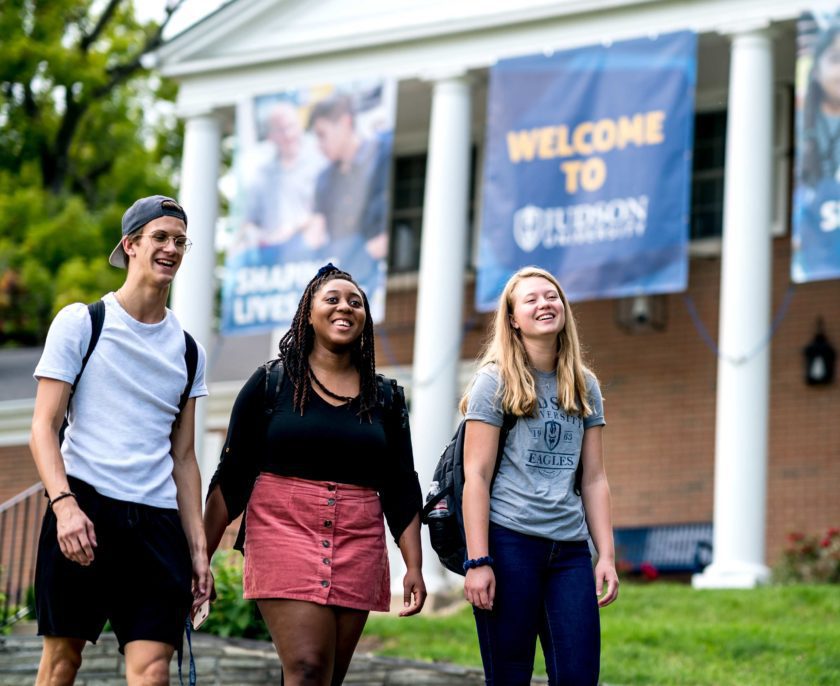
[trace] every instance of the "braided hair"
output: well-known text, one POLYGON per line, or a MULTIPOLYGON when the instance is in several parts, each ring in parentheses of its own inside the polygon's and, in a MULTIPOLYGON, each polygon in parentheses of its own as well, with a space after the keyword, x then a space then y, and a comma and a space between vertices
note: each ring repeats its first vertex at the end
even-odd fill
POLYGON ((282 361, 286 374, 294 384, 293 407, 303 416, 312 387, 309 356, 313 348, 315 336, 313 328, 309 321, 314 295, 328 282, 336 279, 349 281, 360 290, 364 307, 365 321, 361 335, 352 343, 351 360, 360 375, 360 405, 359 416, 371 421, 373 410, 377 402, 378 387, 375 369, 375 355, 373 325, 368 300, 364 292, 349 274, 329 263, 321 268, 305 288, 290 327, 279 343, 278 357, 282 361))

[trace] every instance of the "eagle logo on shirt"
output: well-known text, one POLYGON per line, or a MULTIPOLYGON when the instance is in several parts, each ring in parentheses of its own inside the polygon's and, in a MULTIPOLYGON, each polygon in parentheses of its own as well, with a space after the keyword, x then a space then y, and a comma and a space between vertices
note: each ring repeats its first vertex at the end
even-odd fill
POLYGON ((548 450, 551 451, 558 445, 561 435, 561 424, 555 421, 549 421, 545 423, 544 438, 548 450))

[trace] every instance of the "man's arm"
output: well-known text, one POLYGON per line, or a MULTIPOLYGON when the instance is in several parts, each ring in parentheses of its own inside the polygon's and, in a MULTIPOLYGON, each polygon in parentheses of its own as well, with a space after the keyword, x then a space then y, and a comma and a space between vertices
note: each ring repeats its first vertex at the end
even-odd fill
MULTIPOLYGON (((30 447, 38 472, 50 500, 56 499, 63 493, 71 492, 59 446, 58 436, 66 411, 70 395, 71 386, 67 382, 49 378, 39 378, 31 430, 30 447)), ((57 520, 57 536, 61 551, 67 558, 84 566, 90 565, 94 558, 94 549, 97 545, 93 524, 77 504, 76 497, 63 497, 52 507, 57 520)))
POLYGON ((195 424, 195 398, 190 398, 175 424, 171 439, 173 463, 173 478, 176 483, 178 508, 182 525, 190 548, 193 570, 193 592, 195 604, 199 604, 209 597, 210 576, 205 535, 202 523, 201 502, 201 480, 195 452, 194 438, 195 424))

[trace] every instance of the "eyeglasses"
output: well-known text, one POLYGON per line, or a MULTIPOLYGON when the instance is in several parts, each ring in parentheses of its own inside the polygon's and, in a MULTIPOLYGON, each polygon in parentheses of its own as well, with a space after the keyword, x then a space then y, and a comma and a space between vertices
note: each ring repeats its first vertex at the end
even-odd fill
POLYGON ((177 252, 184 253, 188 252, 193 243, 187 237, 182 235, 174 236, 162 231, 158 231, 148 234, 140 234, 140 236, 145 236, 150 237, 155 246, 159 248, 165 248, 171 239, 177 252))

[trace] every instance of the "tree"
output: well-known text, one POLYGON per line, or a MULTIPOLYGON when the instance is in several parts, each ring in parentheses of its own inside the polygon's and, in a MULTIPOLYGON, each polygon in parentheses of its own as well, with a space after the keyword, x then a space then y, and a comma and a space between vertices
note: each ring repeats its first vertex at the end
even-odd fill
POLYGON ((123 275, 107 265, 107 254, 119 238, 120 215, 135 198, 152 193, 171 194, 181 146, 181 130, 170 117, 151 122, 148 113, 154 100, 174 100, 175 85, 146 70, 141 57, 161 44, 164 27, 184 1, 169 2, 162 22, 142 25, 135 18, 131 0, 4 0, 0 12, 0 173, 0 344, 33 344, 42 340, 51 317, 67 302, 92 299, 119 284, 123 275))

